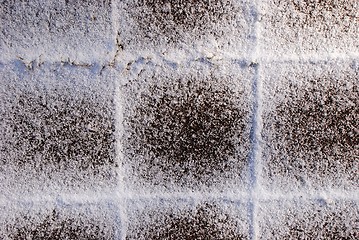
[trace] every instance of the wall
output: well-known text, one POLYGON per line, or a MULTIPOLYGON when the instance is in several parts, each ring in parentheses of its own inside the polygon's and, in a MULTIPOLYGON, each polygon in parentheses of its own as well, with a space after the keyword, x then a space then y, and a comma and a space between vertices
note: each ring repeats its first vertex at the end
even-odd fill
POLYGON ((0 0, 0 101, 1 105, 0 164, 0 239, 301 239, 359 239, 358 149, 359 21, 359 3, 354 0, 333 1, 227 0, 196 1, 134 0, 72 1, 0 0))

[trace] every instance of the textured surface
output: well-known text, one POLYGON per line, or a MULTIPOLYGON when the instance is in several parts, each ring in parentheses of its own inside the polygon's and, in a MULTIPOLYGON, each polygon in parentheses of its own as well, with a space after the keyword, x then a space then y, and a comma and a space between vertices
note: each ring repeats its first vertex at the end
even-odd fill
POLYGON ((130 1, 126 0, 120 2, 118 6, 119 12, 119 31, 124 50, 139 52, 148 50, 157 51, 161 51, 164 55, 171 48, 183 49, 191 54, 199 50, 200 52, 203 46, 203 51, 223 51, 227 54, 237 53, 244 56, 251 41, 247 38, 250 32, 250 22, 252 18, 250 14, 249 3, 244 1, 222 0, 216 0, 209 2, 204 0, 194 1, 172 1, 156 0, 146 1, 142 0, 130 1))
POLYGON ((109 239, 115 239, 120 230, 116 226, 117 217, 115 216, 117 210, 112 206, 106 207, 98 205, 65 206, 59 207, 52 204, 42 204, 42 206, 33 205, 30 207, 24 205, 16 208, 17 212, 11 215, 3 214, 0 218, 1 227, 7 234, 0 234, 1 239, 12 239, 16 240, 27 239, 47 239, 51 240, 74 239, 88 240, 109 239))
POLYGON ((271 239, 275 238, 288 239, 357 239, 359 236, 358 207, 358 203, 354 201, 327 201, 324 199, 317 199, 312 201, 298 200, 296 201, 274 201, 262 202, 260 210, 261 213, 259 218, 261 231, 260 239, 271 239))
POLYGON ((357 158, 359 151, 359 131, 358 118, 359 114, 358 83, 359 74, 358 69, 354 64, 347 64, 340 61, 336 62, 299 63, 295 66, 288 64, 281 64, 268 70, 267 77, 265 81, 264 119, 263 138, 265 142, 264 153, 265 179, 271 188, 277 188, 277 184, 285 189, 295 186, 302 188, 314 188, 318 189, 337 187, 356 188, 359 179, 357 174, 359 165, 357 158))
POLYGON ((108 61, 113 57, 115 50, 114 35, 111 20, 111 1, 85 1, 77 0, 73 1, 61 0, 62 1, 52 0, 43 1, 35 0, 28 1, 0 0, 0 52, 3 59, 11 60, 19 57, 24 59, 29 62, 36 59, 40 61, 73 61, 82 63, 103 62, 108 61))
POLYGON ((175 202, 169 201, 163 201, 159 202, 154 202, 150 205, 145 205, 142 203, 134 202, 130 204, 130 212, 134 214, 130 216, 131 224, 129 225, 127 239, 184 239, 188 240, 193 239, 227 239, 236 240, 247 239, 248 235, 248 227, 245 218, 246 210, 246 206, 240 203, 228 202, 191 202, 179 201, 175 202))
POLYGON ((239 75, 235 74, 233 66, 219 70, 195 62, 190 68, 183 68, 175 69, 169 74, 169 68, 161 67, 150 70, 144 66, 139 75, 133 79, 133 74, 128 76, 128 83, 123 86, 124 104, 124 128, 125 138, 124 142, 125 162, 128 167, 129 183, 135 182, 139 184, 141 189, 150 190, 149 186, 183 187, 193 189, 197 189, 203 186, 209 186, 233 181, 237 184, 246 177, 245 171, 250 148, 248 123, 251 116, 251 111, 249 102, 251 98, 249 81, 252 75, 248 69, 243 69, 239 75), (138 180, 132 179, 138 176, 138 180))
POLYGON ((2 83, 0 95, 1 109, 1 152, 0 159, 1 167, 0 178, 4 179, 1 192, 10 194, 20 190, 30 194, 45 191, 51 192, 66 188, 83 188, 86 184, 90 185, 106 186, 107 183, 116 183, 116 170, 114 138, 114 115, 113 94, 111 88, 111 82, 96 78, 89 70, 58 64, 53 66, 46 64, 31 70, 19 61, 12 64, 1 66, 1 79, 2 83), (48 183, 39 185, 43 181, 48 183), (30 184, 34 181, 39 183, 30 184))
POLYGON ((64 0, 0 0, 0 239, 115 239, 174 239, 224 239, 229 240, 254 239, 359 239, 358 143, 359 95, 358 1, 352 0, 287 0, 106 0, 102 1, 64 0))
POLYGON ((359 34, 359 3, 355 0, 334 1, 330 0, 317 1, 311 0, 300 1, 294 0, 285 1, 281 0, 265 0, 259 7, 261 30, 260 39, 260 47, 261 51, 269 52, 270 56, 274 56, 278 57, 284 54, 293 57, 298 54, 299 55, 320 54, 324 55, 331 54, 356 54, 359 47, 357 37, 359 34))

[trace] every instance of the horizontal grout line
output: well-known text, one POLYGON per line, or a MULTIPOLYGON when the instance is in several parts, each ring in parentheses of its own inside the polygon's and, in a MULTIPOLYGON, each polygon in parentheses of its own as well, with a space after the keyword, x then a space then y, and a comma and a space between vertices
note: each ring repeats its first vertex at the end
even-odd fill
POLYGON ((258 57, 257 61, 260 63, 291 63, 293 62, 304 63, 308 62, 313 63, 317 63, 335 61, 350 61, 359 60, 359 53, 351 53, 350 55, 348 54, 331 54, 309 55, 285 55, 280 57, 274 57, 268 56, 270 57, 262 56, 258 57))
MULTIPOLYGON (((335 54, 307 55, 287 55, 279 57, 275 57, 257 56, 256 59, 248 59, 244 57, 232 58, 223 58, 223 59, 214 61, 213 63, 220 63, 227 62, 240 63, 241 65, 245 65, 250 66, 252 61, 256 61, 256 63, 264 64, 269 63, 291 63, 295 62, 302 63, 311 62, 311 63, 315 62, 340 61, 350 61, 359 60, 359 53, 353 53, 349 54, 335 54)), ((125 62, 115 61, 114 64, 110 63, 88 62, 64 61, 48 61, 40 62, 37 60, 28 61, 24 59, 15 59, 4 61, 0 60, 0 65, 12 65, 15 61, 19 61, 30 68, 40 68, 44 64, 56 65, 59 64, 71 66, 81 68, 90 68, 94 67, 98 68, 115 67, 121 65, 125 66, 132 63, 132 61, 125 62)), ((179 64, 183 64, 195 61, 195 59, 187 59, 184 61, 179 62, 179 64)), ((159 65, 166 64, 165 61, 159 61, 155 59, 154 62, 158 62, 159 65)), ((162 57, 162 60, 166 60, 166 58, 162 57)), ((206 59, 210 62, 211 62, 211 59, 206 59)), ((137 57, 141 59, 141 56, 137 57)), ((203 58, 207 58, 204 55, 203 58)))
MULTIPOLYGON (((121 196, 120 194, 111 192, 91 192, 83 194, 62 194, 55 196, 47 195, 43 195, 40 197, 33 197, 31 196, 0 198, 0 206, 19 205, 25 205, 32 204, 39 205, 47 203, 61 206, 83 204, 102 204, 106 203, 117 204, 123 203, 126 201, 142 201, 159 200, 178 201, 182 200, 195 201, 232 201, 247 202, 251 198, 249 194, 245 192, 233 193, 217 193, 195 192, 156 193, 146 194, 141 194, 128 192, 121 196)), ((354 191, 346 192, 335 190, 328 190, 326 191, 300 192, 295 193, 277 192, 269 192, 259 191, 255 193, 256 200, 260 202, 271 201, 305 201, 327 199, 333 201, 338 201, 342 200, 347 201, 359 201, 359 194, 354 191)))

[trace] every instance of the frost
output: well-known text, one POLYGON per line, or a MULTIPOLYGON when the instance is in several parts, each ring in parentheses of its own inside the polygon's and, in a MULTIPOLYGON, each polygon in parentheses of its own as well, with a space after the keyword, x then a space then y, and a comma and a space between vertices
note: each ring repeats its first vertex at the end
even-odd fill
POLYGON ((123 87, 123 93, 125 105, 124 112, 124 125, 125 129, 124 154, 126 164, 129 168, 129 177, 137 176, 141 185, 168 186, 174 184, 178 187, 196 189, 202 185, 207 186, 226 181, 237 179, 245 179, 246 174, 241 173, 245 170, 249 151, 249 133, 248 122, 250 118, 250 112, 249 99, 251 99, 249 82, 250 74, 245 69, 242 76, 235 77, 230 70, 225 70, 221 73, 213 71, 211 67, 200 70, 189 71, 181 68, 174 70, 169 75, 165 68, 153 72, 144 66, 141 75, 136 77, 123 87))

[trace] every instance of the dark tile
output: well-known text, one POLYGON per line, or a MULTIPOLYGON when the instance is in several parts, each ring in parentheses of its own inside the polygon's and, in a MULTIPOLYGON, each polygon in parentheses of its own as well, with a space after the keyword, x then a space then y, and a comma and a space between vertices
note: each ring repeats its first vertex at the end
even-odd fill
MULTIPOLYGON (((3 239, 11 239, 15 240, 26 239, 56 240, 69 239, 95 240, 104 239, 116 239, 119 237, 121 222, 115 213, 118 212, 116 208, 98 205, 76 206, 57 207, 46 203, 45 206, 28 208, 29 207, 16 207, 13 211, 12 216, 7 216, 6 222, 0 229, 0 237, 3 239)), ((8 212, 11 209, 7 208, 8 212)))
POLYGON ((285 201, 261 202, 259 222, 260 239, 271 239, 275 238, 286 239, 355 239, 359 238, 358 227, 358 206, 356 201, 326 201, 322 199, 307 201, 302 199, 297 201, 285 201))
POLYGON ((3 191, 16 192, 17 188, 11 186, 11 182, 18 182, 20 188, 32 190, 31 180, 39 181, 40 187, 35 185, 35 189, 44 190, 48 187, 40 184, 42 180, 65 188, 89 185, 100 185, 117 181, 116 170, 118 164, 115 160, 115 138, 113 90, 111 88, 111 79, 109 75, 98 76, 85 69, 68 66, 54 65, 44 65, 33 70, 23 69, 23 73, 15 72, 20 70, 14 65, 10 65, 2 71, 2 83, 0 99, 2 105, 1 114, 1 125, 2 129, 0 162, 5 174, 4 178, 9 182, 9 189, 3 191), (21 185, 22 181, 30 181, 26 184, 21 185))
POLYGON ((357 177, 358 163, 355 158, 358 154, 358 123, 357 119, 358 113, 358 71, 352 68, 342 61, 329 63, 317 63, 281 64, 268 70, 265 81, 266 95, 264 99, 263 132, 264 146, 264 171, 266 183, 270 183, 272 189, 278 184, 285 188, 292 186, 321 189, 334 187, 357 188, 358 176, 357 177))
POLYGON ((286 1, 271 0, 260 3, 260 26, 261 24, 260 44, 262 51, 272 54, 277 57, 281 57, 288 54, 296 54, 300 55, 315 54, 339 53, 344 54, 358 53, 359 46, 356 40, 358 35, 359 23, 357 14, 358 10, 358 6, 357 1, 353 0, 337 1, 326 0, 322 1, 298 1, 294 0, 286 1))
POLYGON ((124 50, 135 50, 156 49, 160 46, 182 48, 188 48, 187 44, 192 45, 194 43, 200 45, 207 41, 212 41, 216 44, 210 47, 212 50, 216 48, 243 53, 248 43, 248 36, 250 29, 250 24, 251 18, 249 12, 249 7, 247 3, 230 0, 216 0, 209 2, 204 0, 192 1, 175 1, 153 0, 149 1, 140 0, 136 1, 124 1, 119 3, 118 12, 120 38, 123 43, 124 50))
POLYGON ((168 202, 159 200, 159 201, 144 204, 138 202, 130 205, 128 212, 130 220, 127 231, 127 239, 206 239, 228 239, 234 240, 247 239, 248 235, 248 223, 246 220, 246 214, 245 209, 241 204, 229 202, 219 202, 205 201, 197 203, 191 203, 183 201, 177 202, 168 202))
POLYGON ((178 69, 174 71, 165 67, 157 70, 144 70, 142 75, 136 77, 123 87, 123 92, 125 100, 124 115, 125 137, 124 144, 125 162, 129 183, 151 191, 153 187, 173 186, 196 189, 202 186, 211 186, 240 181, 246 178, 246 170, 248 154, 250 145, 249 140, 250 103, 251 99, 249 86, 250 74, 247 70, 243 70, 242 75, 233 74, 232 70, 217 74, 213 68, 198 70, 194 65, 192 70, 178 69))
POLYGON ((41 1, 37 0, 29 1, 20 1, 6 0, 1 2, 0 7, 0 51, 3 58, 11 60, 21 57, 29 61, 36 59, 54 61, 68 60, 87 63, 91 62, 108 60, 113 57, 115 50, 115 36, 111 16, 112 1, 84 1, 80 0, 72 1, 41 1))

